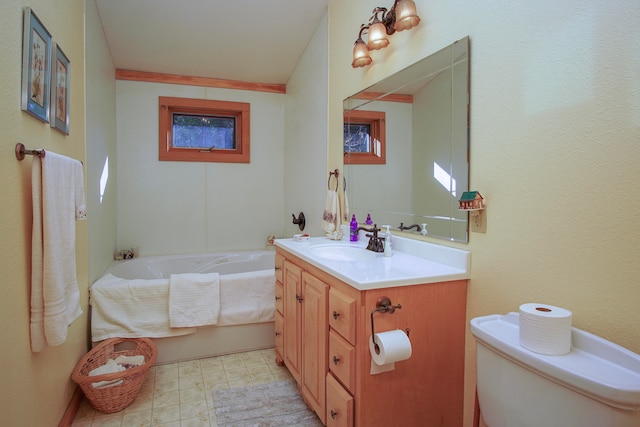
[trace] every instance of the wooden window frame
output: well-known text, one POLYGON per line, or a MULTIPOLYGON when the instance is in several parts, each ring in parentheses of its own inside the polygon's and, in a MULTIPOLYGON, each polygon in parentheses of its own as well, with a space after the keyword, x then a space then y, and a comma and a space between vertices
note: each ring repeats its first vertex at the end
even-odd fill
POLYGON ((219 162, 228 163, 250 163, 250 103, 170 97, 159 97, 159 161, 219 162), (172 136, 173 122, 172 117, 174 113, 234 117, 236 121, 236 149, 232 150, 224 149, 211 149, 172 147, 172 136))
POLYGON ((385 112, 358 110, 354 110, 344 113, 344 124, 365 124, 370 126, 372 143, 372 151, 367 153, 347 152, 344 153, 344 164, 386 164, 386 139, 385 112), (379 153, 375 152, 376 141, 379 145, 379 153))

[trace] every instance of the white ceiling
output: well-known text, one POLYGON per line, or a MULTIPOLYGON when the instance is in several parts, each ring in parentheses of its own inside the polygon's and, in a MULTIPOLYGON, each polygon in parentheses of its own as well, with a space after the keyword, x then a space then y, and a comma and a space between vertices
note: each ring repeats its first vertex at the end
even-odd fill
POLYGON ((98 9, 115 67, 121 69, 224 79, 261 83, 285 84, 289 78, 323 16, 330 0, 96 0, 98 9))

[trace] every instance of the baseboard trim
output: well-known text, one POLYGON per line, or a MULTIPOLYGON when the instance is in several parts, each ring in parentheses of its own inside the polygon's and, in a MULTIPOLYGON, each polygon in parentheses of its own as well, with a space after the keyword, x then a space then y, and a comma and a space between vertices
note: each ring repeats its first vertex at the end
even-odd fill
POLYGON ((84 396, 80 388, 76 387, 75 391, 57 427, 71 427, 79 408, 84 396))

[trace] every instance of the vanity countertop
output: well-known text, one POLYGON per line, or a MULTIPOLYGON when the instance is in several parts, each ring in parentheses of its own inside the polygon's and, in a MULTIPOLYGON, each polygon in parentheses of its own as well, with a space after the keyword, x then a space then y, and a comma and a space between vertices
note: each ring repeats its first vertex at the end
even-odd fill
POLYGON ((334 241, 324 237, 312 237, 307 241, 298 241, 294 239, 275 239, 276 246, 329 273, 359 290, 365 290, 430 283, 470 279, 470 252, 463 250, 393 235, 392 241, 393 255, 386 258, 383 253, 376 253, 366 250, 368 238, 361 236, 358 242, 351 242, 347 240, 334 241), (335 245, 336 253, 345 248, 354 249, 354 253, 358 252, 356 248, 366 252, 365 259, 333 259, 319 255, 318 248, 322 246, 330 251, 335 245))

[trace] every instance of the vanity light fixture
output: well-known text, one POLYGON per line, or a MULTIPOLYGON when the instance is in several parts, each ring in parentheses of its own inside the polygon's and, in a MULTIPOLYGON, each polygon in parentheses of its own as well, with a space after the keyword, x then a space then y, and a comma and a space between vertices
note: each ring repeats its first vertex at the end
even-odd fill
POLYGON ((367 66, 372 63, 372 59, 369 54, 369 51, 381 49, 389 45, 390 42, 388 37, 396 32, 410 29, 416 26, 420 23, 420 19, 416 11, 416 6, 414 0, 394 0, 393 6, 388 10, 383 7, 377 7, 373 10, 373 14, 368 24, 362 24, 356 41, 354 46, 352 67, 355 68, 367 66), (366 44, 362 38, 363 32, 368 34, 368 40, 366 44))

